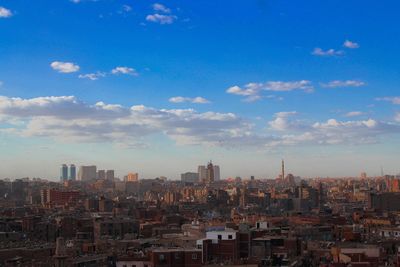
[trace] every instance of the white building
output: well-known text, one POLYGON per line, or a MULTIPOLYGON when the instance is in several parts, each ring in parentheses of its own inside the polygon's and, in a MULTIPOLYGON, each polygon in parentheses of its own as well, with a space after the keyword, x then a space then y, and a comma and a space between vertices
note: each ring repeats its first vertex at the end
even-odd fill
POLYGON ((206 232, 206 239, 209 239, 213 241, 213 243, 217 243, 219 239, 220 240, 236 240, 236 237, 237 231, 236 231, 232 229, 224 229, 226 230, 218 231, 210 231, 206 232))
POLYGON ((196 243, 197 248, 202 249, 203 247, 203 242, 206 240, 211 240, 212 243, 215 244, 219 243, 222 240, 236 240, 237 238, 237 231, 229 228, 217 229, 221 227, 216 227, 216 229, 209 229, 206 233, 206 237, 202 239, 197 240, 196 243))

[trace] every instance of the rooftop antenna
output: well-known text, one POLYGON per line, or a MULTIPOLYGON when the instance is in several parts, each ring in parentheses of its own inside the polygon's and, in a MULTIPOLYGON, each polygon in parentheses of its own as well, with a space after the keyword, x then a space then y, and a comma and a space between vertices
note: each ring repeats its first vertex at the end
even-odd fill
POLYGON ((382 178, 384 175, 384 171, 382 165, 381 167, 381 174, 382 178))

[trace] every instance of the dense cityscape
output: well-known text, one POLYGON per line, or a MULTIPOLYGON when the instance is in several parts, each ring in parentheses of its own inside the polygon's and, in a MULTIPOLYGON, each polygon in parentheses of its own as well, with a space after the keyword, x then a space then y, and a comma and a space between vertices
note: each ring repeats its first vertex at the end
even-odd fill
POLYGON ((61 164, 59 182, 45 180, 38 178, 4 179, 0 181, 1 208, 0 237, 0 266, 114 266, 118 267, 205 266, 335 266, 400 266, 400 176, 386 175, 378 177, 368 177, 366 173, 361 173, 359 177, 303 179, 292 174, 285 174, 285 162, 274 179, 259 179, 253 176, 222 179, 219 166, 210 161, 205 165, 198 166, 198 172, 183 172, 179 181, 162 177, 151 179, 140 178, 138 173, 129 173, 122 178, 114 177, 114 170, 98 170, 96 166, 80 166, 78 170, 74 164, 61 164))
POLYGON ((330 0, 244 0, 0 0, 0 267, 400 267, 400 1, 330 0))

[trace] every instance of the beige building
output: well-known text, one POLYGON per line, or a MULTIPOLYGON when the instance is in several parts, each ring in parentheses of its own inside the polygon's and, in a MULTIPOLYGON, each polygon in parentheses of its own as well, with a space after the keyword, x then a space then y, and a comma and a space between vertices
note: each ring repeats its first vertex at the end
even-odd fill
POLYGON ((127 177, 126 175, 125 177, 125 181, 128 182, 135 182, 139 181, 139 174, 137 173, 128 173, 127 177))

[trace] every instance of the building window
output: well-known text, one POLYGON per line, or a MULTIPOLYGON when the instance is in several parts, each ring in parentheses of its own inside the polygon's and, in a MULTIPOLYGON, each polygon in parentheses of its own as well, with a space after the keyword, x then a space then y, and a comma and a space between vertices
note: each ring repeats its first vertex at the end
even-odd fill
POLYGON ((175 253, 175 259, 180 259, 180 255, 177 253, 175 253))
POLYGON ((230 239, 232 239, 232 235, 228 235, 228 239, 232 240, 230 239))
POLYGON ((160 254, 159 257, 160 262, 161 261, 165 261, 165 257, 164 254, 160 254))
POLYGON ((198 254, 194 253, 192 255, 192 260, 197 260, 197 255, 198 254))
POLYGON ((218 240, 221 240, 222 239, 222 235, 218 235, 218 240))

